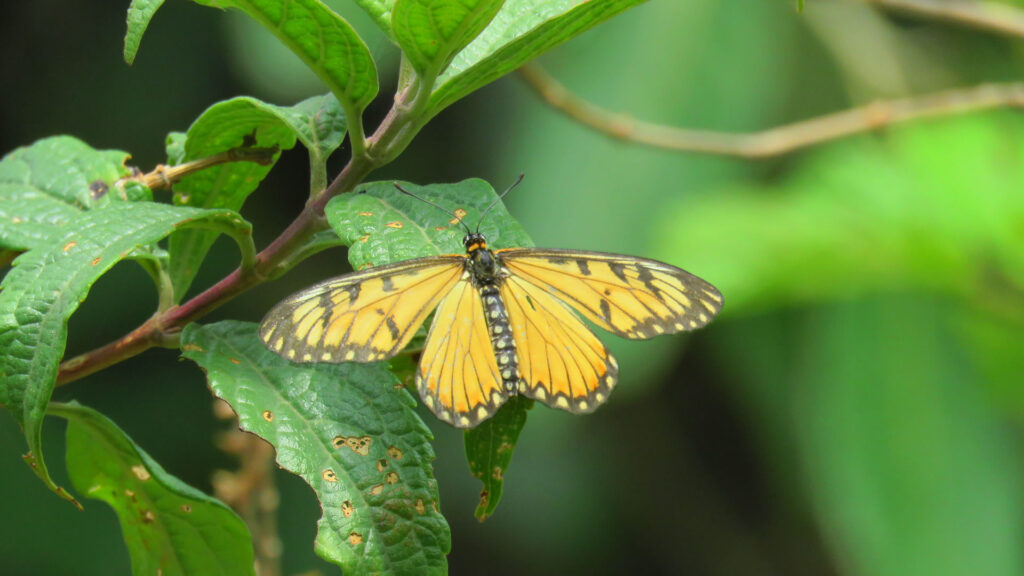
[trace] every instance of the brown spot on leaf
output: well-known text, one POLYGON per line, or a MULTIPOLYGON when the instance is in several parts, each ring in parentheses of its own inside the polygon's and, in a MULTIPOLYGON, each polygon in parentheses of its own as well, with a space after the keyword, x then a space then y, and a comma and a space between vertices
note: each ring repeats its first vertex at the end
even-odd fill
POLYGON ((155 521, 155 516, 153 512, 149 510, 144 510, 141 514, 143 523, 149 524, 155 521))
POLYGON ((70 241, 63 247, 63 251, 66 253, 68 252, 77 245, 77 241, 70 241))
POLYGON ((238 359, 234 358, 229 358, 230 362, 236 365, 240 365, 241 363, 238 359))
POLYGON ((355 452, 361 455, 366 456, 372 443, 372 438, 368 436, 356 437, 352 437, 336 436, 332 442, 334 447, 338 449, 346 446, 355 452))
POLYGON ((433 229, 436 231, 442 231, 447 229, 447 227, 442 226, 438 226, 433 229))
POLYGON ((274 417, 274 416, 273 412, 269 410, 262 411, 262 415, 265 420, 269 422, 273 421, 274 417))
POLYGON ((94 266, 98 265, 101 261, 101 259, 100 257, 96 257, 91 261, 91 265, 94 266))
POLYGON ((388 463, 386 459, 382 458, 377 461, 377 465, 376 465, 379 472, 383 472, 383 471, 388 465, 388 463))
POLYGON ((186 504, 182 504, 180 508, 181 508, 182 512, 186 513, 187 514, 192 512, 192 508, 190 505, 186 504))
POLYGON ((492 473, 492 478, 496 480, 503 481, 503 469, 499 466, 494 466, 492 473))
POLYGON ((422 499, 417 499, 416 503, 415 504, 415 509, 418 514, 423 515, 426 511, 424 503, 422 499))
POLYGON ((457 208, 454 212, 455 218, 449 220, 449 224, 456 225, 466 216, 467 212, 464 208, 457 208))
POLYGON ((102 198, 105 194, 106 195, 109 189, 108 185, 102 181, 98 180, 93 182, 89 186, 90 194, 91 198, 96 199, 102 198))
POLYGON ((337 482, 338 479, 335 473, 332 469, 325 469, 322 474, 323 479, 328 482, 337 482))
POLYGON ((354 507, 349 500, 345 500, 341 505, 341 510, 343 514, 346 518, 351 516, 354 511, 354 507))
POLYGON ((402 450, 395 446, 390 446, 387 451, 389 457, 395 460, 400 460, 403 456, 402 450))
POLYGON ((356 532, 351 532, 348 538, 350 543, 354 546, 360 545, 363 541, 362 535, 356 532))
POLYGON ((191 343, 187 343, 182 346, 182 351, 191 351, 204 352, 204 350, 201 346, 191 343))
POLYGON ((399 476, 396 472, 392 471, 385 474, 385 483, 393 485, 399 482, 399 476))
POLYGON ((373 486, 369 490, 370 494, 374 496, 378 496, 383 492, 384 484, 378 484, 373 486))
POLYGON ((367 242, 370 236, 369 235, 365 235, 359 238, 360 243, 361 242, 367 242))
POLYGON ((489 500, 489 491, 485 489, 480 491, 479 506, 482 508, 486 508, 488 504, 489 500))
POLYGON ((369 212, 366 211, 362 212, 358 212, 358 215, 363 216, 372 216, 374 215, 373 212, 369 212))
POLYGON ((130 489, 126 489, 125 488, 124 493, 128 498, 134 502, 137 500, 136 497, 136 493, 130 489))
POLYGON ((395 229, 399 229, 403 228, 403 223, 399 221, 397 221, 387 222, 386 227, 387 227, 395 229))

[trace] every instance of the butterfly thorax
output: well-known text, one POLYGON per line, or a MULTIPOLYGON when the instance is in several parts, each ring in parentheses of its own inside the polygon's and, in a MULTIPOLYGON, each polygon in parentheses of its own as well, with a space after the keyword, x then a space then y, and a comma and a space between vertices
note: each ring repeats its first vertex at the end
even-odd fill
POLYGON ((488 248, 484 236, 478 233, 467 235, 464 241, 467 252, 467 267, 474 285, 480 293, 491 343, 497 363, 504 391, 508 394, 516 393, 520 385, 518 358, 506 307, 501 295, 499 286, 503 278, 500 262, 488 248))

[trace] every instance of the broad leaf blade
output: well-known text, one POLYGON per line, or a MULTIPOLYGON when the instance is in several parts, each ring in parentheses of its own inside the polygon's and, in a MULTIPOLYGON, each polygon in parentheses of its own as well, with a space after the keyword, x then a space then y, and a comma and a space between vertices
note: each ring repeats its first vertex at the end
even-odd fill
POLYGON ((396 0, 354 0, 354 2, 362 8, 388 36, 393 36, 392 23, 392 10, 396 0))
POLYGON ((74 404, 52 404, 47 413, 67 419, 67 460, 68 472, 77 491, 89 497, 107 502, 117 514, 132 561, 132 573, 138 575, 190 575, 253 574, 253 550, 249 532, 242 520, 224 504, 187 485, 168 473, 109 419, 92 409, 74 404))
POLYGON ((194 0, 200 4, 222 8, 237 7, 269 30, 307 65, 328 87, 349 113, 360 113, 377 94, 378 82, 375 66, 369 50, 349 23, 318 0, 293 0, 286 2, 279 0, 194 0))
POLYGON ((151 200, 149 190, 135 183, 125 184, 118 181, 132 173, 124 164, 130 155, 117 150, 102 151, 93 149, 80 140, 67 136, 58 136, 40 140, 29 146, 16 149, 0 160, 0 247, 21 250, 41 247, 58 240, 67 233, 67 224, 85 210, 101 207, 119 201, 151 200))
MULTIPOLYGON (((349 260, 354 268, 377 266, 401 260, 447 253, 463 253, 462 238, 466 235, 463 226, 451 215, 423 201, 403 194, 394 187, 394 182, 373 182, 363 186, 355 193, 338 196, 328 204, 325 211, 331 225, 349 248, 349 260)), ((480 221, 480 232, 485 234, 492 248, 532 246, 532 242, 519 223, 515 221, 499 201, 481 223, 480 214, 498 198, 488 182, 476 178, 457 183, 420 186, 408 183, 399 183, 403 188, 456 214, 473 230, 480 221)))
POLYGON ((124 44, 123 56, 126 63, 130 65, 134 62, 143 36, 153 16, 162 5, 165 0, 132 0, 128 10, 127 19, 127 29, 124 44))
POLYGON ((205 210, 175 207, 160 204, 120 202, 98 210, 86 211, 69 223, 64 238, 50 245, 29 251, 18 258, 0 286, 0 348, 4 353, 0 358, 0 402, 10 410, 24 430, 30 451, 27 458, 34 471, 53 490, 65 495, 50 479, 43 457, 41 442, 42 420, 54 386, 66 342, 68 319, 85 298, 94 282, 118 262, 130 256, 136 248, 156 242, 177 229, 194 226, 213 226, 219 229, 236 228, 242 236, 248 232, 248 226, 234 213, 224 210, 205 210))
POLYGON ((398 0, 393 7, 392 24, 394 35, 410 62, 425 81, 431 81, 448 65, 452 58, 482 32, 504 3, 504 0, 398 0))
MULTIPOLYGON (((248 140, 254 146, 290 149, 298 138, 309 150, 314 190, 322 189, 326 184, 326 157, 340 145, 346 130, 345 118, 340 106, 332 95, 312 97, 292 107, 278 107, 247 97, 240 97, 218 103, 206 110, 190 127, 183 143, 180 134, 168 135, 168 160, 172 165, 203 158, 241 146, 248 140)), ((248 161, 220 164, 189 175, 175 185, 175 204, 208 208, 226 208, 237 211, 273 167, 275 159, 266 165, 248 161)), ((170 250, 172 255, 170 273, 174 284, 176 300, 183 298, 217 234, 207 231, 191 230, 172 235, 170 250)))
POLYGON ((508 0, 484 32, 456 56, 438 82, 430 101, 428 114, 432 116, 466 95, 512 71, 541 54, 600 23, 646 0, 508 0))
POLYGON ((473 515, 481 522, 493 514, 502 496, 504 475, 510 464, 516 442, 527 420, 527 411, 533 406, 533 400, 518 395, 511 398, 495 415, 478 426, 465 432, 464 437, 466 456, 472 475, 480 480, 483 485, 480 495, 480 501, 473 515))
POLYGON ((374 573, 408 574, 445 573, 451 532, 437 508, 438 494, 430 463, 434 458, 430 432, 414 412, 414 400, 384 364, 292 364, 266 349, 257 337, 257 326, 251 323, 223 322, 208 326, 188 325, 182 336, 183 355, 195 361, 206 371, 212 391, 236 409, 242 429, 259 435, 276 447, 278 464, 302 477, 315 490, 323 508, 316 544, 317 553, 353 574, 374 573))

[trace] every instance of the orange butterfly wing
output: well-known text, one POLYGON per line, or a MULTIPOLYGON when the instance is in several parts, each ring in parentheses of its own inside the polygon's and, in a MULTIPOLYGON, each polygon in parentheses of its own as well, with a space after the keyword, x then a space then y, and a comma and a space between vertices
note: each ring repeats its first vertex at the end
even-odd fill
POLYGON ((482 297, 469 278, 465 278, 457 283, 444 298, 438 307, 428 335, 417 373, 416 384, 425 405, 440 419, 459 428, 471 428, 493 415, 508 397, 502 387, 498 364, 492 346, 485 318, 482 297))
POLYGON ((553 407, 573 412, 590 412, 606 400, 617 379, 617 364, 605 346, 587 326, 562 302, 543 289, 517 276, 510 276, 501 287, 501 294, 507 310, 518 354, 520 374, 522 378, 520 393, 553 407))
POLYGON ((722 295, 709 283, 681 269, 658 261, 628 256, 585 251, 523 248, 495 251, 512 277, 522 278, 570 305, 599 327, 626 338, 645 339, 659 335, 697 329, 707 324, 722 308, 722 295))
POLYGON ((264 318, 260 327, 260 337, 271 350, 290 360, 304 362, 377 361, 394 356, 406 346, 429 314, 463 275, 465 258, 461 255, 445 255, 406 261, 365 270, 327 280, 291 296, 274 307, 264 318))

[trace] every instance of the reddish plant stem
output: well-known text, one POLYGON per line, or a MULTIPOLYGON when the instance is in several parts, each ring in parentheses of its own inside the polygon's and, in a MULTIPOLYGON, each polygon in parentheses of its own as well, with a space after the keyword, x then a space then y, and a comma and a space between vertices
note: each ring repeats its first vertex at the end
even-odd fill
MULTIPOLYGON (((294 221, 266 248, 257 255, 254 266, 249 269, 238 268, 215 284, 186 302, 158 313, 128 334, 101 347, 61 363, 56 386, 61 386, 87 376, 142 352, 154 346, 177 347, 178 336, 185 325, 202 317, 246 290, 265 281, 273 272, 275 267, 297 250, 314 234, 327 226, 323 208, 331 198, 354 189, 363 179, 379 165, 370 155, 353 157, 329 187, 312 199, 294 221)), ((387 127, 382 123, 381 131, 387 127)))

